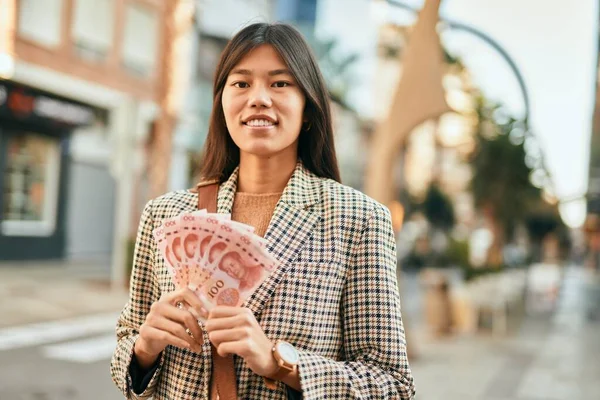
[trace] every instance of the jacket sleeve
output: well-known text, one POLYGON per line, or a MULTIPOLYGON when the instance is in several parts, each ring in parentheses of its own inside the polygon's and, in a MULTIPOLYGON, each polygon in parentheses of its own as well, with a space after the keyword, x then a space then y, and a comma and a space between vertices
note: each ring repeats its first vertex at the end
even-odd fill
POLYGON ((368 219, 361 233, 360 241, 354 250, 353 263, 349 266, 343 293, 342 304, 345 361, 338 362, 310 352, 300 351, 299 372, 304 399, 308 400, 329 398, 342 399, 412 399, 415 394, 412 376, 407 357, 405 335, 402 323, 396 272, 396 246, 389 211, 378 203, 368 219))
POLYGON ((117 345, 111 361, 111 375, 114 382, 127 399, 146 399, 151 397, 155 389, 162 366, 162 356, 152 378, 141 394, 136 394, 133 390, 133 384, 129 369, 132 360, 134 344, 139 336, 139 329, 150 310, 151 304, 160 298, 160 290, 154 274, 154 251, 155 247, 152 233, 154 222, 152 211, 152 200, 146 204, 141 217, 136 240, 132 272, 130 282, 129 299, 121 313, 116 327, 117 345))

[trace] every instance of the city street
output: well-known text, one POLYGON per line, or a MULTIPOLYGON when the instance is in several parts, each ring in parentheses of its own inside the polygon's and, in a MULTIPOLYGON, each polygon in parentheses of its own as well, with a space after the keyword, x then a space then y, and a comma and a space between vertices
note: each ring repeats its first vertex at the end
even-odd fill
POLYGON ((30 327, 19 327, 20 331, 18 336, 15 327, 10 333, 9 329, 0 330, 0 400, 46 399, 50 400, 93 399, 118 399, 122 398, 112 382, 109 373, 109 360, 115 345, 114 326, 118 313, 112 313, 89 317, 82 317, 55 323, 45 323, 30 327))
MULTIPOLYGON (((305 394, 313 385, 324 400, 416 396, 413 400, 600 400, 600 1, 291 0, 0 0, 0 400, 123 400, 109 373, 119 315, 131 296, 138 323, 148 318, 162 338, 161 329, 188 331, 157 317, 174 318, 175 309, 156 307, 157 321, 145 314, 160 292, 189 287, 206 294, 209 303, 248 306, 260 321, 249 331, 265 330, 264 351, 271 360, 269 344, 281 339, 328 359, 345 371, 332 371, 327 362, 299 363, 305 394), (415 384, 393 369, 409 364, 415 384), (374 379, 351 364, 365 363, 363 370, 383 372, 374 379), (399 299, 393 286, 396 266, 399 299)), ((207 393, 208 378, 194 378, 194 360, 185 372, 168 347, 158 387, 168 386, 169 400, 187 400, 191 393, 207 393)), ((242 400, 262 400, 270 394, 259 376, 237 373, 242 400)), ((281 351, 282 366, 294 353, 281 351)))
POLYGON ((126 301, 127 293, 124 289, 110 289, 109 284, 109 270, 105 263, 89 264, 45 263, 38 265, 3 265, 0 269, 0 368, 0 400, 64 400, 79 399, 106 400, 123 398, 112 383, 109 372, 109 362, 116 342, 114 330, 119 311, 126 301))
POLYGON ((435 340, 421 339, 424 335, 417 338, 419 356, 411 364, 420 399, 433 400, 593 400, 600 398, 600 321, 592 322, 587 319, 588 301, 595 301, 598 308, 598 300, 589 298, 590 289, 598 290, 598 281, 580 267, 567 267, 556 313, 552 316, 527 317, 517 332, 501 337, 478 335, 435 340))
MULTIPOLYGON (((591 278, 587 272, 579 268, 569 268, 566 272, 557 313, 553 316, 526 318, 519 332, 496 338, 483 334, 436 339, 430 338, 413 314, 418 312, 418 283, 415 276, 404 275, 405 312, 408 320, 414 323, 412 335, 419 356, 411 362, 419 399, 430 400, 572 400, 594 400, 600 398, 600 340, 600 323, 588 321, 586 313, 591 278)), ((115 344, 114 326, 119 310, 115 305, 114 310, 76 315, 58 320, 0 328, 0 400, 58 399, 65 400, 106 400, 122 398, 110 379, 109 362, 115 344)), ((86 284, 86 279, 73 279, 68 282, 73 293, 86 284)), ((116 295, 108 290, 103 293, 107 301, 116 295)), ((2 280, 5 294, 7 280, 2 280)), ((36 310, 29 310, 31 319, 36 310)), ((101 291, 92 295, 99 297, 101 291)))

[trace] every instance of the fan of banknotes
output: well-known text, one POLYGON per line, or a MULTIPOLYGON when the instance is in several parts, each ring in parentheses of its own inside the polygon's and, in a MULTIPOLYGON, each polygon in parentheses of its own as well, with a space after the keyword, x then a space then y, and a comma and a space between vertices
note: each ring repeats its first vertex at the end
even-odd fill
POLYGON ((253 227, 230 220, 230 215, 209 213, 205 210, 200 210, 190 213, 184 213, 166 220, 153 232, 156 241, 176 288, 188 288, 195 292, 203 301, 208 309, 216 305, 240 306, 276 268, 278 264, 276 259, 267 252, 265 239, 255 234, 253 227))

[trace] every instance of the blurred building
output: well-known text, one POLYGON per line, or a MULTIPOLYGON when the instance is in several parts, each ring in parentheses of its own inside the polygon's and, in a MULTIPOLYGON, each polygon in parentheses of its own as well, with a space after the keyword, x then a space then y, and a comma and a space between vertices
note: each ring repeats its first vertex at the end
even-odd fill
POLYGON ((598 51, 598 55, 596 81, 596 95, 591 137, 590 146, 589 176, 588 193, 588 200, 587 209, 589 214, 594 214, 600 217, 600 45, 598 51))
POLYGON ((317 10, 318 0, 278 0, 276 3, 276 19, 280 21, 292 23, 307 35, 311 35, 315 28, 315 24, 317 20, 317 10))
POLYGON ((584 227, 586 233, 587 245, 587 252, 586 263, 593 268, 600 272, 600 46, 598 52, 598 62, 596 80, 596 95, 590 143, 589 178, 587 196, 587 216, 584 227))
POLYGON ((142 174, 144 163, 143 146, 159 113, 161 90, 161 53, 163 49, 166 2, 158 0, 5 0, 0 2, 0 125, 0 169, 2 192, 0 203, 0 260, 61 259, 110 259, 116 242, 130 226, 134 183, 142 174))

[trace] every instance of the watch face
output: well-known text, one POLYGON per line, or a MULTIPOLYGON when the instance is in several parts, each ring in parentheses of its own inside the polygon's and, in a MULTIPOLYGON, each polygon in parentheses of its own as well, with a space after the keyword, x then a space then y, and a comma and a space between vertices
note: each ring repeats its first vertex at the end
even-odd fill
POLYGON ((277 346, 277 350, 284 361, 289 364, 296 365, 299 360, 299 355, 296 349, 290 344, 286 342, 280 342, 277 346))

